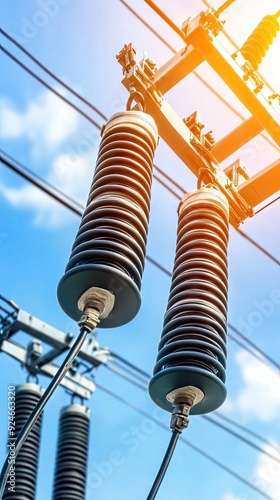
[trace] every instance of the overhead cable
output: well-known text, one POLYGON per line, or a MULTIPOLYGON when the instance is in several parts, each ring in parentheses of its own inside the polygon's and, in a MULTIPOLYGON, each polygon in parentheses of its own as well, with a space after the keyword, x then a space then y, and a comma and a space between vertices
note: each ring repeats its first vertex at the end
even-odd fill
MULTIPOLYGON (((33 180, 30 176, 25 173, 21 173, 19 169, 13 165, 1 155, 0 158, 4 164, 13 170, 20 175, 21 175, 28 181, 35 185, 39 189, 40 189, 70 210, 78 215, 82 216, 82 211, 72 206, 64 200, 57 194, 53 193, 48 187, 42 185, 36 181, 33 180)), ((146 259, 154 265, 165 274, 170 277, 172 276, 172 273, 166 269, 160 264, 152 258, 146 254, 146 259)), ((229 322, 229 327, 246 342, 253 346, 257 351, 261 351, 253 342, 248 339, 240 332, 233 326, 229 322)), ((254 351, 250 350, 244 346, 247 351, 259 361, 264 362, 260 357, 255 354, 254 351)), ((261 353, 271 363, 271 358, 263 352, 262 350, 261 353)), ((279 364, 275 361, 273 362, 274 366, 279 364)), ((269 368, 271 368, 269 364, 265 363, 269 368)))
MULTIPOLYGON (((251 482, 220 462, 212 456, 190 442, 181 436, 180 441, 191 448, 209 461, 217 466, 239 481, 241 482, 251 489, 257 492, 261 495, 268 500, 276 500, 261 490, 251 482)), ((146 418, 152 421, 157 425, 169 433, 171 432, 168 426, 159 421, 148 413, 144 411, 140 408, 106 388, 98 383, 96 384, 98 388, 116 400, 129 407, 146 418)))
POLYGON ((100 129, 100 125, 87 114, 83 111, 77 106, 70 101, 60 93, 47 83, 35 73, 31 70, 18 59, 10 52, 5 48, 2 46, 1 48, 4 53, 17 64, 25 71, 33 77, 49 90, 58 97, 74 109, 96 127, 100 129))
POLYGON ((11 42, 20 50, 25 54, 36 64, 42 69, 50 76, 62 86, 89 107, 99 115, 103 120, 107 121, 106 116, 89 101, 63 81, 59 78, 51 71, 36 58, 20 44, 11 36, 0 27, 0 33, 4 36, 11 42))
MULTIPOLYGON (((178 53, 177 52, 174 47, 173 47, 156 32, 149 23, 148 23, 135 11, 123 0, 119 0, 135 17, 167 47, 174 55, 178 53)), ((195 70, 191 72, 196 78, 200 80, 202 84, 222 102, 229 109, 237 116, 241 119, 245 121, 245 117, 240 113, 225 99, 216 91, 213 88, 206 80, 204 80, 195 70)), ((264 138, 266 142, 270 144, 279 153, 279 148, 272 140, 266 137, 264 133, 259 134, 264 138)), ((261 78, 265 81, 263 77, 261 78)), ((267 82, 265 82, 268 86, 267 82)))

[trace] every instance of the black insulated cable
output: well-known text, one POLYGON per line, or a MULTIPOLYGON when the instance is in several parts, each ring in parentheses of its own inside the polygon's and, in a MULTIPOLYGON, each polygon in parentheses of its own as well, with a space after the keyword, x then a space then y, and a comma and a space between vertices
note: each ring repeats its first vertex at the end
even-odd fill
MULTIPOLYGON (((211 455, 201 449, 185 439, 181 436, 180 442, 192 449, 200 455, 219 468, 228 474, 247 487, 256 492, 264 498, 268 500, 278 500, 273 498, 260 489, 255 485, 215 458, 211 455)), ((97 386, 99 389, 113 398, 117 401, 120 402, 146 418, 153 422, 159 427, 165 431, 170 432, 169 427, 149 414, 133 404, 129 401, 117 395, 113 392, 98 383, 97 386)))
MULTIPOLYGON (((25 66, 7 51, 3 49, 5 53, 9 56, 24 69, 41 83, 63 100, 79 112, 97 128, 101 131, 101 126, 95 122, 87 115, 55 90, 25 66)), ((194 71, 194 74, 202 83, 210 91, 240 118, 244 120, 244 117, 238 112, 215 91, 199 74, 194 71)), ((132 9, 122 0, 120 0, 127 9, 164 43, 166 44, 164 40, 155 32, 151 26, 147 23, 132 9)), ((277 264, 279 265, 279 261, 249 237, 244 234, 241 230, 236 230, 241 234, 277 264)), ((158 167, 154 164, 154 169, 159 171, 164 177, 185 193, 185 190, 174 181, 158 167)), ((161 180, 155 175, 156 180, 166 188, 175 196, 179 199, 179 196, 161 180)), ((271 204, 278 200, 280 198, 277 198, 256 212, 255 215, 271 204)), ((270 139, 264 138, 270 145, 278 150, 276 145, 270 139)), ((100 116, 105 116, 94 106, 90 103, 94 110, 100 114, 100 116)), ((172 47, 168 45, 168 47, 175 55, 176 51, 172 47)), ((36 60, 41 67, 45 67, 37 60, 36 60)), ((53 73, 53 78, 58 78, 53 73)), ((280 14, 276 13, 274 17, 276 17, 280 14)), ((207 5, 207 1, 203 3, 207 5)), ((30 53, 31 58, 33 57, 30 53)))
POLYGON ((164 477, 171 459, 173 455, 175 449, 180 433, 179 431, 175 430, 173 430, 169 444, 163 460, 157 475, 150 491, 147 497, 147 500, 153 500, 156 496, 164 477))
MULTIPOLYGON (((57 195, 48 188, 33 180, 31 176, 23 172, 9 161, 5 159, 5 163, 3 156, 0 156, 0 164, 2 162, 11 169, 44 192, 77 215, 82 216, 82 210, 77 209, 66 202, 59 196, 57 195)), ((279 260, 278 260, 259 245, 247 235, 241 231, 237 230, 238 233, 249 241, 261 251, 269 258, 279 266, 279 260)), ((255 350, 260 352, 267 360, 271 362, 271 358, 258 348, 253 342, 248 339, 232 325, 229 322, 228 326, 239 336, 246 342, 250 344, 255 350)), ((148 261, 156 267, 167 276, 171 278, 172 273, 150 256, 146 254, 146 260, 148 261)), ((241 345, 252 355, 257 359, 269 366, 263 359, 258 356, 251 350, 250 350, 243 344, 241 345)), ((125 359, 115 353, 111 352, 112 356, 118 357, 118 359, 122 360, 125 359)), ((139 369, 141 373, 150 379, 150 375, 139 369)), ((272 364, 278 368, 278 364, 274 359, 272 364)), ((231 337, 235 342, 239 343, 232 335, 231 337)), ((56 188, 50 185, 54 191, 56 188)), ((17 162, 12 157, 13 162, 17 162)), ((136 365, 128 364, 133 367, 136 365)))
MULTIPOLYGON (((14 457, 16 458, 26 440, 41 414, 46 404, 60 383, 78 354, 83 344, 88 333, 88 329, 82 327, 78 336, 61 365, 56 374, 52 379, 49 385, 41 397, 29 416, 17 437, 15 444, 15 453, 14 457)), ((8 454, 3 465, 0 476, 0 499, 2 498, 6 483, 7 476, 10 468, 9 462, 10 458, 8 454)))

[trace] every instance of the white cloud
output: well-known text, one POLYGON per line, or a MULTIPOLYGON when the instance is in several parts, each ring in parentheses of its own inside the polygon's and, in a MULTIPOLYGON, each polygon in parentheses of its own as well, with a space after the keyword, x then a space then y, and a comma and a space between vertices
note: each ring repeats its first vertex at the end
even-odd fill
MULTIPOLYGON (((266 492, 266 494, 273 498, 279 498, 280 486, 280 463, 265 455, 259 454, 254 476, 253 481, 259 488, 266 492)), ((264 445, 263 450, 269 453, 274 456, 280 461, 280 450, 278 453, 273 447, 269 445, 264 445)), ((279 448, 279 444, 273 443, 275 445, 279 448)))
POLYGON ((0 123, 0 138, 8 140, 13 140, 22 138, 31 141, 33 153, 45 152, 45 150, 52 151, 73 133, 77 130, 78 122, 78 117, 77 113, 62 101, 49 91, 43 91, 35 100, 30 102, 24 111, 18 111, 11 103, 4 99, 1 100, 0 123))
MULTIPOLYGON (((27 183, 20 188, 12 188, 0 184, 0 192, 9 203, 20 209, 28 209, 34 211, 34 224, 51 228, 57 228, 65 225, 68 221, 73 220, 73 214, 67 209, 37 188, 27 183)), ((47 181, 56 186, 64 193, 85 206, 95 166, 96 152, 93 148, 86 156, 81 156, 73 164, 73 158, 66 154, 58 156, 53 163, 47 181)))
MULTIPOLYGON (((0 100, 1 107, 0 116, 0 138, 10 140, 28 139, 31 144, 30 150, 33 155, 38 156, 53 154, 78 128, 78 114, 49 91, 44 91, 36 99, 29 103, 24 111, 17 110, 6 100, 0 100)), ((58 188, 62 192, 85 205, 95 165, 96 155, 96 136, 91 130, 81 130, 82 138, 77 144, 77 148, 65 145, 65 153, 57 156, 52 163, 49 173, 46 177, 47 181, 58 188)), ((74 218, 72 213, 49 196, 31 184, 25 184, 19 188, 0 184, 0 192, 8 202, 19 209, 28 209, 34 211, 34 224, 48 227, 60 227, 74 218)))
MULTIPOLYGON (((280 463, 262 453, 258 453, 257 462, 254 472, 248 479, 255 487, 265 492, 269 497, 277 499, 279 498, 280 486, 280 463)), ((273 456, 279 461, 280 459, 280 448, 278 443, 274 442, 271 445, 267 444, 262 447, 263 451, 273 456), (278 448, 278 452, 275 448, 278 448)), ((242 494, 234 494, 230 492, 226 492, 222 498, 222 500, 249 500, 252 495, 242 494)))
POLYGON ((227 492, 222 498, 222 500, 243 500, 243 499, 245 500, 245 498, 241 496, 237 496, 232 494, 233 493, 227 492))
POLYGON ((240 350, 236 355, 236 360, 240 368, 241 374, 243 381, 243 385, 238 395, 234 400, 234 409, 243 414, 266 422, 279 419, 280 405, 279 376, 265 365, 261 363, 244 350, 240 350))

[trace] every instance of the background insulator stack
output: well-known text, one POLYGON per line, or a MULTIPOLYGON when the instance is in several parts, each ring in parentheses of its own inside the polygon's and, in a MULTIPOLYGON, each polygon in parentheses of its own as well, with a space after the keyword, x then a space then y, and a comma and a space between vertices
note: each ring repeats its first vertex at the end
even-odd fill
POLYGON ((245 42, 241 48, 240 51, 245 59, 250 63, 255 71, 259 68, 258 67, 277 34, 280 28, 278 19, 273 15, 266 15, 254 30, 245 42))
POLYGON ((58 298, 61 306, 68 315, 76 321, 80 319, 81 313, 76 305, 82 294, 92 287, 100 287, 113 293, 115 297, 114 309, 108 317, 101 322, 100 327, 112 327, 124 324, 131 320, 139 310, 141 300, 140 297, 141 281, 144 265, 148 227, 153 161, 154 152, 158 141, 157 129, 152 117, 141 111, 127 111, 113 116, 104 127, 95 171, 87 203, 66 270, 58 286, 58 298))
POLYGON ((62 408, 60 419, 55 470, 55 475, 53 491, 53 500, 85 500, 87 462, 89 438, 90 410, 82 405, 74 404, 62 408))
POLYGON ((159 406, 171 412, 173 408, 170 394, 190 386, 198 389, 204 393, 203 399, 192 407, 191 414, 197 414, 212 411, 221 405, 226 396, 225 382, 227 317, 227 255, 229 212, 227 198, 215 188, 204 187, 195 193, 187 196, 180 204, 179 211, 176 253, 169 298, 153 377, 149 387, 151 397, 159 406))
MULTIPOLYGON (((9 486, 9 482, 7 482, 5 491, 3 496, 3 500, 35 500, 36 490, 36 484, 38 468, 42 415, 41 415, 32 429, 22 447, 16 459, 15 466, 15 492, 8 490, 9 486)), ((26 421, 28 417, 39 400, 43 392, 42 388, 36 384, 30 383, 25 383, 16 387, 15 394, 15 438, 16 438, 26 421)), ((7 442, 10 444, 11 440, 7 442)))

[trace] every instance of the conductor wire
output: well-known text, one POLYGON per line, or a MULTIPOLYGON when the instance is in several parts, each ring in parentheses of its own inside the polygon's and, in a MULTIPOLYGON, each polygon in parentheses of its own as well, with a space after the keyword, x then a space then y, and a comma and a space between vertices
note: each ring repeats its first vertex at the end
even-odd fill
MULTIPOLYGON (((70 367, 75 358, 78 354, 83 344, 88 333, 88 329, 82 328, 77 338, 63 362, 44 393, 29 416, 21 430, 15 442, 15 453, 14 458, 16 458, 21 448, 42 412, 46 404, 60 383, 70 367)), ((0 478, 0 499, 2 498, 10 466, 9 462, 10 458, 9 454, 8 454, 1 471, 0 478)))

